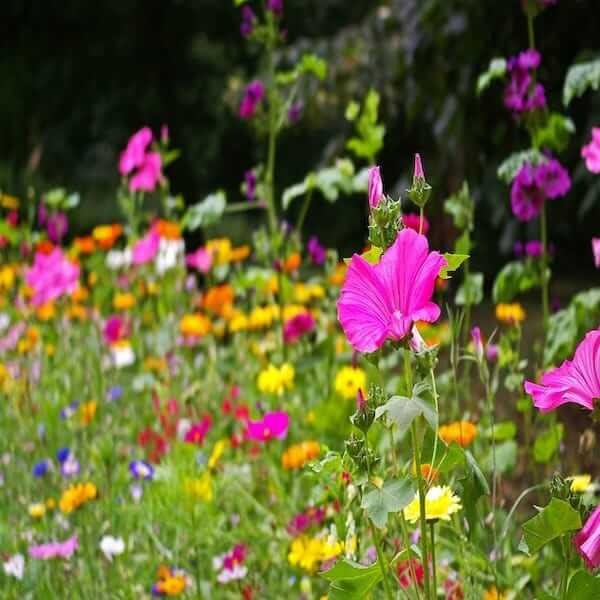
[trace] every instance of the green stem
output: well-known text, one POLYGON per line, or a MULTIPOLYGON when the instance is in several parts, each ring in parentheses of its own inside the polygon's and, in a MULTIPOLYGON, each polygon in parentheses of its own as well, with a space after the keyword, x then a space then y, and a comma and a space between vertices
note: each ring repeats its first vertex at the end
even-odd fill
POLYGON ((310 188, 306 195, 299 214, 296 229, 300 234, 312 199, 312 188, 310 188))
POLYGON ((382 575, 382 582, 384 587, 385 595, 388 600, 393 600, 393 596, 387 574, 387 565, 381 546, 381 542, 377 533, 377 531, 372 521, 370 521, 370 526, 376 551, 377 553, 378 561, 382 575))
POLYGON ((561 580, 560 589, 560 600, 567 600, 567 588, 569 577, 570 569, 571 547, 571 540, 569 535, 561 537, 561 544, 563 548, 563 552, 565 556, 565 560, 564 569, 561 580))
POLYGON ((435 522, 431 520, 430 524, 431 540, 431 546, 432 568, 432 586, 433 598, 437 598, 437 578, 436 567, 435 544, 435 531, 434 533, 435 522))
POLYGON ((408 553, 409 569, 411 576, 411 580, 414 587, 416 598, 420 600, 420 591, 416 575, 415 567, 412 558, 413 552, 411 548, 410 541, 407 524, 402 511, 400 511, 399 516, 403 541, 405 547, 408 553))
POLYGON ((542 247, 542 256, 541 267, 542 271, 541 282, 543 321, 543 339, 545 344, 548 329, 549 315, 549 278, 547 272, 548 267, 547 266, 548 258, 547 249, 547 228, 546 207, 544 202, 541 209, 540 216, 540 231, 542 247))
POLYGON ((276 152, 277 122, 277 115, 276 113, 278 105, 275 87, 275 74, 274 49, 271 43, 268 49, 269 93, 269 111, 268 116, 269 130, 268 145, 267 164, 265 180, 266 188, 266 200, 269 224, 271 234, 274 233, 277 227, 277 216, 275 206, 274 175, 276 152))
POLYGON ((422 234, 424 222, 424 207, 421 206, 420 208, 419 217, 419 234, 422 234))
POLYGON ((534 16, 530 13, 528 13, 527 16, 528 32, 528 36, 529 48, 531 49, 535 49, 535 35, 534 31, 533 22, 534 16))
POLYGON ((433 478, 435 471, 435 464, 437 452, 438 445, 439 429, 439 401, 434 372, 432 367, 430 370, 430 374, 432 386, 432 393, 434 401, 435 409, 437 417, 436 422, 436 427, 434 437, 434 443, 431 463, 431 467, 427 483, 429 485, 433 478))

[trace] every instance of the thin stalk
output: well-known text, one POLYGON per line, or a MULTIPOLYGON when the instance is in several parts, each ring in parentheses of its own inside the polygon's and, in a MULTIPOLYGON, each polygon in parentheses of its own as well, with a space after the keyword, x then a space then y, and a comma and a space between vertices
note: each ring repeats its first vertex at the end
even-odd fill
POLYGON ((269 93, 269 107, 268 118, 269 128, 267 158, 267 165, 265 177, 266 191, 266 198, 269 226, 272 235, 276 231, 277 225, 277 217, 275 205, 274 174, 276 154, 277 122, 277 117, 278 101, 275 86, 275 67, 273 42, 270 42, 268 49, 268 71, 269 93))
POLYGON ((308 190, 306 195, 299 214, 296 229, 300 234, 312 199, 312 188, 308 190))
POLYGON ((419 217, 419 234, 422 234, 423 230, 424 220, 424 207, 421 206, 420 208, 419 217))
POLYGON ((435 546, 435 521, 430 521, 431 545, 432 567, 432 584, 433 598, 437 598, 437 576, 436 569, 435 546))
POLYGON ((439 428, 439 401, 434 372, 432 367, 430 370, 430 374, 432 386, 432 393, 434 401, 435 409, 437 417, 436 422, 436 426, 434 438, 434 443, 431 463, 431 467, 427 482, 428 486, 430 484, 433 478, 436 458, 438 446, 439 428))
POLYGON ((420 600, 420 591, 416 576, 416 573, 412 558, 412 550, 410 545, 410 541, 407 524, 402 511, 400 511, 399 515, 399 519, 401 527, 402 536, 404 545, 408 552, 409 568, 411 578, 415 591, 416 598, 420 600))
POLYGON ((387 574, 387 564, 381 547, 381 543, 375 527, 372 521, 370 521, 370 526, 376 551, 377 553, 378 561, 382 575, 382 582, 384 587, 385 595, 388 600, 393 600, 393 596, 387 574))
POLYGON ((540 215, 540 231, 542 247, 542 256, 541 267, 542 271, 541 286, 542 300, 543 322, 543 339, 545 344, 548 329, 549 315, 549 278, 547 272, 547 262, 548 257, 547 250, 547 224, 545 201, 542 205, 540 215))
POLYGON ((563 548, 563 552, 565 556, 565 561, 564 570, 561 578, 560 589, 560 600, 567 600, 567 586, 569 578, 570 568, 571 549, 570 536, 566 535, 561 538, 561 544, 563 548))
POLYGON ((535 36, 533 24, 533 15, 529 13, 527 15, 528 30, 528 34, 529 48, 531 49, 535 49, 535 36))
POLYGON ((492 531, 494 548, 497 548, 497 537, 496 514, 495 514, 497 498, 497 475, 496 452, 495 427, 494 402, 494 396, 491 388, 489 372, 487 365, 483 365, 487 405, 489 416, 491 432, 492 469, 492 498, 491 502, 492 516, 492 531))

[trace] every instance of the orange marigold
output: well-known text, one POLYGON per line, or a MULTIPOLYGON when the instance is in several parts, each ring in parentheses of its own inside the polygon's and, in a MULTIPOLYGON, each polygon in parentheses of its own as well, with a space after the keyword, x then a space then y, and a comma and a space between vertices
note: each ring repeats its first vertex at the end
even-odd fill
POLYGON ((456 421, 440 427, 439 430, 439 437, 447 444, 454 442, 463 447, 469 446, 473 441, 477 434, 477 428, 474 423, 467 421, 456 421))
POLYGON ((299 469, 309 462, 317 458, 320 453, 320 446, 318 442, 313 440, 309 440, 291 446, 282 454, 282 466, 286 469, 299 469))

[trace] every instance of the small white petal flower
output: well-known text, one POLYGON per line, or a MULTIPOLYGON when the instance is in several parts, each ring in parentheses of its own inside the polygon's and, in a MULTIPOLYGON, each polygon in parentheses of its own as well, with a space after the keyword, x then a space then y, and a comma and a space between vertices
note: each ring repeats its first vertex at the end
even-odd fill
POLYGON ((112 561, 112 558, 123 553, 125 549, 125 544, 123 539, 119 537, 117 538, 107 535, 101 539, 100 544, 100 548, 105 557, 110 561, 112 561))

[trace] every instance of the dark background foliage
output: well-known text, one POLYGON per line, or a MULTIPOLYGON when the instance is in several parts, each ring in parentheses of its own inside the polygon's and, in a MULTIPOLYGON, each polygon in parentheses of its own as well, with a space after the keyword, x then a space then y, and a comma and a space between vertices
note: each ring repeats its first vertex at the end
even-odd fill
MULTIPOLYGON (((76 217, 75 229, 115 218, 114 190, 118 184, 116 165, 119 152, 132 132, 147 123, 157 131, 163 122, 169 125, 173 145, 182 150, 182 157, 168 169, 173 189, 194 203, 216 188, 225 188, 231 200, 241 200, 239 185, 245 170, 260 161, 263 152, 250 126, 235 116, 240 87, 260 69, 259 55, 239 36, 239 12, 230 0, 105 0, 101 2, 3 0, 0 8, 0 189, 22 195, 30 184, 37 190, 59 185, 82 192, 83 204, 76 217)), ((453 233, 441 210, 441 201, 467 178, 478 202, 476 267, 493 273, 510 252, 514 241, 537 237, 535 225, 518 225, 510 216, 508 189, 496 179, 496 167, 509 153, 527 147, 527 139, 502 106, 502 86, 494 85, 478 99, 474 92, 477 76, 495 56, 509 56, 527 47, 526 23, 518 0, 393 0, 383 3, 372 0, 285 0, 285 18, 288 40, 282 62, 308 49, 325 57, 331 65, 326 82, 307 89, 303 121, 282 135, 276 180, 279 191, 302 178, 309 169, 324 165, 341 153, 351 125, 344 120, 344 109, 350 98, 360 100, 370 86, 382 93, 381 116, 388 129, 380 159, 387 190, 400 194, 407 186, 413 152, 421 151, 435 194, 430 208, 437 243, 450 244, 453 233)), ((600 95, 589 93, 569 108, 578 130, 562 159, 573 175, 574 185, 568 197, 553 204, 550 213, 551 238, 557 247, 556 266, 563 273, 593 276, 589 238, 600 233, 599 180, 585 171, 578 153, 593 124, 600 124, 600 95)), ((536 20, 537 44, 544 57, 540 74, 552 108, 560 111, 562 86, 568 65, 598 53, 596 0, 562 0, 536 20)), ((315 201, 306 228, 346 252, 362 247, 365 228, 364 198, 342 198, 334 205, 315 201)), ((257 222, 250 217, 241 225, 252 228, 257 222)))

